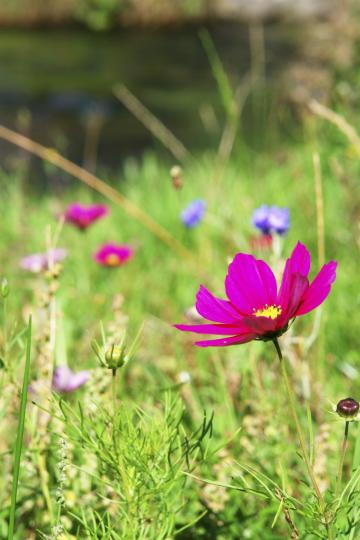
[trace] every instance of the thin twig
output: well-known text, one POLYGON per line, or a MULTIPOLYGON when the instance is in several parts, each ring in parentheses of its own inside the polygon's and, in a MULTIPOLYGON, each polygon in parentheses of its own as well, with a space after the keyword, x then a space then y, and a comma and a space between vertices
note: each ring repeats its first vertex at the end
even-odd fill
POLYGON ((308 106, 311 112, 327 120, 338 128, 347 138, 354 147, 358 154, 360 155, 360 138, 357 132, 353 126, 347 122, 344 117, 333 111, 324 105, 320 103, 317 100, 313 99, 308 102, 308 106))
POLYGON ((181 162, 189 156, 189 152, 185 147, 166 126, 145 107, 139 100, 124 84, 114 86, 113 93, 133 115, 168 149, 177 160, 181 162))
POLYGON ((180 256, 193 260, 192 254, 174 237, 164 228, 145 212, 119 192, 98 177, 82 168, 59 154, 56 150, 47 148, 36 142, 4 126, 0 125, 0 138, 20 147, 63 170, 68 173, 121 207, 129 215, 138 221, 173 250, 180 256))
POLYGON ((215 182, 219 182, 223 171, 231 155, 234 145, 239 125, 239 120, 241 116, 245 102, 249 94, 252 87, 252 80, 248 74, 236 89, 233 101, 233 106, 235 111, 235 116, 228 116, 219 144, 213 178, 215 182))
POLYGON ((291 533, 291 537, 290 535, 291 540, 299 540, 300 536, 297 528, 291 516, 289 509, 284 501, 284 497, 280 490, 281 489, 275 488, 275 493, 282 505, 282 508, 284 515, 286 521, 289 526, 291 533))
POLYGON ((320 269, 325 262, 325 238, 324 232, 325 228, 324 223, 324 210, 323 195, 322 186, 321 167, 319 154, 316 152, 313 153, 314 179, 315 183, 316 207, 317 223, 318 256, 318 264, 320 269))

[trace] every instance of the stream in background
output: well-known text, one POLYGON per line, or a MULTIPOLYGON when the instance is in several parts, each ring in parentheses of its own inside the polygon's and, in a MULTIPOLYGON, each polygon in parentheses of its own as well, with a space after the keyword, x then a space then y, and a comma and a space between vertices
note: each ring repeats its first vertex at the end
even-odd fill
MULTIPOLYGON (((160 144, 144 127, 114 96, 112 90, 115 84, 123 83, 189 148, 194 151, 217 147, 225 117, 216 83, 199 36, 199 26, 160 29, 119 30, 111 33, 93 33, 78 28, 42 30, 1 30, 0 38, 0 123, 20 131, 46 146, 55 148, 72 160, 91 169, 101 167, 118 170, 126 156, 140 156, 147 148, 161 149, 160 144)), ((252 68, 248 25, 217 24, 208 28, 231 82, 236 86, 252 68)), ((277 76, 297 54, 292 30, 284 25, 268 25, 265 29, 265 69, 269 92, 276 91, 277 76)), ((242 129, 250 143, 263 134, 252 105, 252 112, 245 112, 242 129)), ((7 165, 20 151, 0 140, 0 158, 2 166, 7 165)))

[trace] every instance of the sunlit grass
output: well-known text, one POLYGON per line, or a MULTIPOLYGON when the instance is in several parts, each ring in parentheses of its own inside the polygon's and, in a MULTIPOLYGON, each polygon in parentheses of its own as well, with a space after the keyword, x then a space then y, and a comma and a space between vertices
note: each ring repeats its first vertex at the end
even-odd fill
MULTIPOLYGON (((289 511, 300 533, 314 539, 315 533, 325 536, 303 464, 296 454, 296 435, 289 416, 274 349, 263 342, 220 350, 200 350, 192 346, 192 337, 178 333, 171 325, 184 320, 184 311, 193 304, 199 282, 223 297, 223 278, 227 264, 237 251, 249 251, 249 236, 255 233, 250 222, 253 209, 263 203, 290 207, 291 228, 283 243, 283 257, 287 257, 299 239, 311 250, 315 273, 318 254, 315 188, 312 155, 315 148, 321 157, 324 206, 326 258, 339 261, 338 279, 323 307, 321 321, 314 343, 302 358, 303 343, 287 344, 303 428, 315 445, 314 470, 322 489, 333 491, 343 426, 331 414, 331 403, 352 393, 357 398, 358 342, 358 295, 357 162, 347 154, 346 144, 332 144, 336 136, 330 131, 326 140, 320 132, 318 140, 285 146, 278 154, 256 156, 244 145, 239 146, 218 180, 214 177, 215 157, 210 154, 194 158, 183 165, 183 189, 173 190, 169 164, 148 153, 140 163, 128 159, 120 173, 111 178, 112 184, 157 221, 192 253, 192 261, 183 259, 140 224, 110 203, 110 215, 82 232, 64 223, 57 245, 70 251, 58 278, 27 273, 18 266, 21 256, 46 250, 50 229, 54 235, 61 213, 70 201, 109 203, 76 182, 60 195, 23 190, 21 178, 2 172, 0 272, 9 280, 7 342, 11 341, 13 323, 23 326, 30 311, 34 318, 34 355, 30 377, 33 381, 44 376, 43 355, 54 365, 68 363, 73 370, 91 369, 93 378, 84 387, 60 399, 48 394, 29 405, 25 427, 26 447, 20 478, 14 538, 35 538, 53 534, 50 538, 142 538, 151 539, 172 538, 177 530, 179 538, 209 538, 212 530, 220 538, 285 538, 289 531, 284 510, 289 511), (101 342, 100 321, 107 336, 121 336, 126 326, 129 344, 144 324, 141 339, 134 358, 118 372, 118 411, 113 412, 111 371, 100 367, 90 344, 94 338, 101 342), (107 242, 130 243, 135 249, 135 256, 120 268, 103 268, 92 259, 99 245, 107 242), (195 229, 185 229, 179 214, 192 200, 202 198, 208 206, 204 219, 195 229), (47 351, 48 304, 43 300, 55 279, 59 284, 56 293, 55 326, 51 354, 47 351), (123 304, 114 306, 115 295, 123 295, 123 304), (44 417, 46 429, 37 426, 44 417)), ((0 534, 6 537, 10 496, 9 481, 11 470, 8 451, 12 448, 17 418, 16 396, 23 375, 18 359, 24 349, 22 338, 6 346, 4 328, 1 333, 1 346, 14 354, 7 354, 1 375, 2 455, 0 534)), ((354 517, 355 480, 347 488, 337 524, 339 532, 347 513, 354 517)), ((295 322, 292 337, 308 337, 313 329, 315 314, 295 322)), ((349 459, 343 484, 350 478, 349 459)), ((349 434, 352 448, 356 425, 349 434)))

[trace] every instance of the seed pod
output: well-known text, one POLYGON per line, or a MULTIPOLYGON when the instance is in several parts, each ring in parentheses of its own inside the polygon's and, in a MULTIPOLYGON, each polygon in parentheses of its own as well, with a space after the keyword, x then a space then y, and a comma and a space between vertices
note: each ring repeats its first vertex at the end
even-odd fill
POLYGON ((346 398, 339 401, 336 407, 336 411, 339 415, 347 420, 352 420, 356 418, 358 414, 359 410, 359 402, 354 399, 350 397, 346 398))

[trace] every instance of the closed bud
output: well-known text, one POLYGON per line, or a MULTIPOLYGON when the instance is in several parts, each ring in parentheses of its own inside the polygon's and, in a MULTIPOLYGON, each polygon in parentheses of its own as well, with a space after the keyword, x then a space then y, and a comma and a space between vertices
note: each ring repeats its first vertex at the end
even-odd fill
POLYGON ((0 288, 0 292, 2 297, 6 299, 9 294, 9 286, 8 281, 6 277, 4 277, 1 281, 0 288))
POLYGON ((121 346, 112 345, 105 351, 105 360, 106 366, 110 369, 116 369, 121 367, 125 365, 126 361, 125 349, 121 346))
POLYGON ((183 184, 182 177, 182 168, 176 165, 171 168, 170 173, 172 180, 173 186, 176 190, 181 189, 183 184))
POLYGON ((349 421, 357 419, 359 411, 359 402, 354 399, 350 397, 339 401, 336 407, 336 412, 342 417, 349 421))

